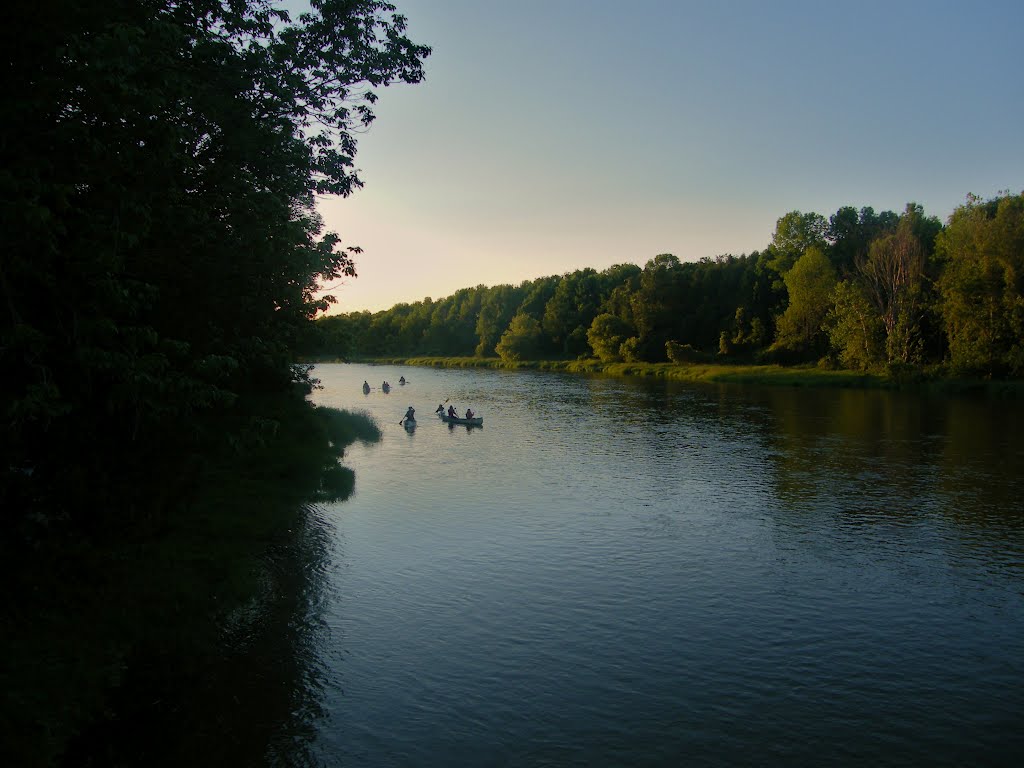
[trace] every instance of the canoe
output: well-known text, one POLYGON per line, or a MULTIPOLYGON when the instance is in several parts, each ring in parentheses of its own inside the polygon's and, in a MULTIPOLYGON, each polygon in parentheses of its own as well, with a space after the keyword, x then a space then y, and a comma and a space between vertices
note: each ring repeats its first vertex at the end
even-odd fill
POLYGON ((370 390, 370 389, 369 385, 365 384, 364 384, 362 388, 364 394, 369 394, 370 390))
POLYGON ((458 417, 451 417, 444 413, 439 411, 438 415, 441 420, 447 423, 468 425, 469 426, 482 426, 483 418, 481 417, 475 417, 471 419, 467 419, 458 417))
POLYGON ((408 430, 413 430, 416 426, 416 419, 410 419, 406 418, 403 422, 403 426, 408 430))

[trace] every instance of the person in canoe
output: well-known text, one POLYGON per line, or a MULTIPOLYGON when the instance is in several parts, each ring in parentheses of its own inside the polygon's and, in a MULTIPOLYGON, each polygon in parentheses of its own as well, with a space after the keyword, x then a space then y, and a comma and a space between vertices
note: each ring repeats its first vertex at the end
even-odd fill
POLYGON ((444 406, 443 404, 439 404, 435 412, 435 413, 442 414, 444 413, 444 406))
POLYGON ((406 381, 403 374, 403 376, 400 377, 399 382, 400 385, 405 385, 406 383, 406 381))
POLYGON ((411 421, 414 422, 415 420, 415 412, 414 408, 410 405, 407 410, 403 419, 407 422, 411 421))
POLYGON ((390 392, 391 387, 389 383, 385 380, 382 385, 382 390, 386 393, 390 392))
POLYGON ((368 394, 369 393, 371 388, 367 381, 364 380, 362 387, 364 394, 368 394))
POLYGON ((471 409, 467 408, 465 419, 469 420, 473 419, 474 415, 473 411, 471 409))
POLYGON ((458 418, 458 415, 453 405, 449 405, 447 415, 451 418, 458 418))

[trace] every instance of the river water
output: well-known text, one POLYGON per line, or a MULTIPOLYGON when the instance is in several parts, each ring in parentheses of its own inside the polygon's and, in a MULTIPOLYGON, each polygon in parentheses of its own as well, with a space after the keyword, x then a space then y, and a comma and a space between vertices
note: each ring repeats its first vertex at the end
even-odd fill
POLYGON ((356 471, 353 497, 321 510, 333 534, 318 662, 323 688, 314 749, 325 764, 367 766, 1016 765, 1024 755, 1024 413, 1022 403, 869 391, 698 385, 560 374, 321 364, 316 403, 371 413, 384 430, 379 444, 351 446, 343 462, 356 471), (445 400, 484 416, 481 428, 445 425, 432 412, 445 400), (398 425, 409 404, 418 412, 414 431, 398 425))

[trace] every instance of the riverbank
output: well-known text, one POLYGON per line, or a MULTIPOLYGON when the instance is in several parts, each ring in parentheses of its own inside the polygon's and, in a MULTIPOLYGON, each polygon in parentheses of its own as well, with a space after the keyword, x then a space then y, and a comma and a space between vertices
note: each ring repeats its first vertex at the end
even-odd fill
POLYGON ((698 383, 720 383, 769 386, 915 390, 939 393, 971 393, 999 397, 1024 397, 1024 381, 969 379, 949 376, 939 369, 907 371, 899 374, 890 374, 828 369, 814 365, 794 366, 711 363, 676 364, 672 363, 605 363, 595 359, 507 361, 499 358, 459 357, 381 357, 347 361, 323 359, 314 362, 357 362, 376 365, 404 365, 440 368, 479 368, 513 370, 544 370, 570 373, 627 377, 650 377, 698 383))

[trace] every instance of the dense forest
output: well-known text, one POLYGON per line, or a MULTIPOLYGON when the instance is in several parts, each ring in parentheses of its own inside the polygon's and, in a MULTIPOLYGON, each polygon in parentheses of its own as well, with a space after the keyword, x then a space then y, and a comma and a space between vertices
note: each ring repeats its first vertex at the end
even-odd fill
POLYGON ((911 202, 902 213, 844 206, 830 216, 793 211, 779 218, 771 242, 763 251, 683 262, 670 254, 656 255, 643 266, 620 264, 599 272, 591 268, 511 285, 467 287, 444 299, 397 305, 379 313, 359 312, 321 318, 307 353, 341 357, 431 356, 498 356, 507 360, 596 357, 603 361, 685 362, 723 360, 789 364, 815 362, 828 367, 903 372, 927 367, 954 375, 1019 378, 1024 372, 1024 196, 1005 192, 987 201, 971 195, 944 223, 911 202))

